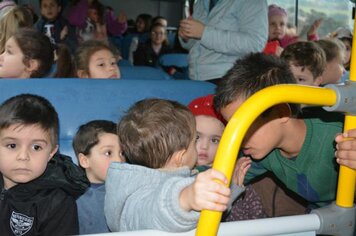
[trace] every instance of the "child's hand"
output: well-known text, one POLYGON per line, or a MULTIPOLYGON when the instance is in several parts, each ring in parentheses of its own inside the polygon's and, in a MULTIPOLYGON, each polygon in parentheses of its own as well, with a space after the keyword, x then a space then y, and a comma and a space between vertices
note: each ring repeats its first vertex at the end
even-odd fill
POLYGON ((225 211, 230 197, 231 191, 227 186, 227 179, 222 173, 218 171, 213 169, 208 170, 198 174, 195 181, 181 192, 180 199, 180 204, 183 209, 187 211, 195 210, 196 211, 206 210, 219 211, 225 211), (223 183, 219 183, 213 180, 218 180, 223 183))
POLYGON ((65 26, 60 33, 60 40, 62 40, 67 36, 68 32, 68 28, 69 27, 65 26))
POLYGON ((247 157, 240 157, 237 162, 235 168, 233 175, 232 181, 239 186, 242 186, 244 181, 244 178, 248 170, 251 166, 251 159, 247 157))
POLYGON ((317 21, 316 19, 310 27, 307 33, 308 36, 316 35, 319 28, 323 20, 324 19, 317 19, 317 21))
POLYGON ((123 24, 127 22, 127 15, 125 13, 121 12, 120 12, 118 17, 117 18, 118 23, 123 24))
POLYGON ((356 129, 352 129, 342 134, 340 134, 336 136, 335 140, 337 144, 336 146, 337 150, 335 154, 337 163, 341 165, 344 165, 348 167, 352 168, 356 170, 356 129), (343 139, 347 138, 350 140, 345 140, 343 139))

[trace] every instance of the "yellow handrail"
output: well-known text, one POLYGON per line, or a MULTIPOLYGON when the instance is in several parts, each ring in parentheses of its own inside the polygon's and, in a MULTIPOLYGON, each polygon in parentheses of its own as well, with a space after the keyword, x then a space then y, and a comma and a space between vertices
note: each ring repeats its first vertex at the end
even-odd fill
MULTIPOLYGON (((353 205, 354 195, 355 189, 356 171, 344 166, 340 166, 338 184, 337 196, 336 201, 336 205, 343 207, 352 207, 353 205)), ((350 70, 350 81, 356 82, 356 46, 352 47, 350 70)), ((356 116, 346 114, 344 128, 345 131, 356 127, 356 116)), ((356 32, 356 20, 354 23, 354 36, 356 32)), ((353 45, 356 45, 356 37, 353 37, 353 45)), ((355 14, 356 16, 356 11, 355 14)))
MULTIPOLYGON (((282 103, 295 103, 325 106, 331 106, 335 104, 337 99, 336 93, 333 89, 289 84, 287 85, 277 85, 266 88, 256 93, 244 102, 231 118, 223 134, 219 145, 214 163, 212 168, 219 170, 227 177, 229 183, 230 183, 233 171, 240 146, 244 136, 250 126, 259 115, 272 106, 282 103)), ((196 235, 201 236, 216 235, 217 233, 222 214, 222 212, 218 212, 203 210, 201 214, 196 232, 196 235)))

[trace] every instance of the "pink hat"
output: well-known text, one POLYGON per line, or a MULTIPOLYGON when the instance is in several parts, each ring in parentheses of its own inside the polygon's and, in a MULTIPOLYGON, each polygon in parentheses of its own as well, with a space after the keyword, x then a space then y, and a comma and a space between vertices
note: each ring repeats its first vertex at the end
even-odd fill
POLYGON ((220 113, 216 112, 216 111, 213 106, 213 101, 214 95, 210 94, 210 95, 205 96, 194 99, 188 106, 189 110, 190 109, 194 116, 203 115, 213 117, 219 120, 224 124, 226 124, 227 123, 221 115, 220 113))
POLYGON ((269 4, 268 11, 268 17, 274 16, 275 15, 279 15, 283 16, 288 17, 288 15, 287 11, 283 8, 278 6, 279 5, 272 4, 270 6, 269 4))

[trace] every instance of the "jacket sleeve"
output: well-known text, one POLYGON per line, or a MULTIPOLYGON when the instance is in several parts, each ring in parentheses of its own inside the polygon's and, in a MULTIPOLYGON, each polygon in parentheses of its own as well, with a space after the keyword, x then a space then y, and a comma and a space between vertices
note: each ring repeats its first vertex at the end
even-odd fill
POLYGON ((127 21, 123 23, 119 23, 115 17, 113 11, 111 11, 107 10, 105 14, 105 22, 107 26, 107 30, 111 36, 120 36, 125 33, 125 32, 127 29, 127 21))
POLYGON ((78 3, 70 7, 68 11, 68 15, 67 19, 70 24, 72 25, 80 28, 84 26, 85 24, 85 20, 87 16, 87 12, 89 7, 88 2, 87 0, 80 0, 78 3))
POLYGON ((227 30, 215 27, 212 25, 206 25, 201 40, 201 44, 205 47, 220 53, 233 55, 242 53, 244 54, 252 52, 261 52, 265 46, 267 41, 268 31, 267 4, 265 0, 251 0, 247 1, 243 1, 240 5, 240 9, 236 9, 236 31, 227 30))
POLYGON ((39 214, 39 217, 47 216, 47 219, 42 219, 41 221, 42 223, 40 227, 40 235, 75 235, 79 234, 79 229, 77 208, 75 199, 60 189, 54 191, 53 196, 50 201, 49 206, 43 206, 43 211, 48 213, 39 214))
POLYGON ((194 181, 194 178, 183 178, 177 177, 175 178, 170 178, 161 185, 152 190, 152 186, 142 189, 127 199, 123 211, 123 216, 125 219, 125 223, 121 222, 120 230, 127 231, 143 229, 153 229, 172 232, 182 232, 191 230, 195 228, 199 217, 199 212, 192 211, 187 212, 182 209, 179 204, 179 197, 182 190, 194 181))

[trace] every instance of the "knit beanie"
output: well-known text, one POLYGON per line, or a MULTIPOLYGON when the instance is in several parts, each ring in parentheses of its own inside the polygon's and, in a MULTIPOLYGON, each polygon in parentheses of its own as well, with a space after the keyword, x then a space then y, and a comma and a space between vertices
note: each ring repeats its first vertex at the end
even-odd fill
POLYGON ((219 120, 225 125, 227 123, 221 115, 221 114, 216 111, 213 106, 213 99, 214 95, 212 94, 205 96, 194 99, 188 106, 189 110, 190 109, 194 116, 205 115, 205 116, 209 116, 215 118, 219 120))
POLYGON ((268 11, 268 17, 274 16, 275 15, 279 15, 283 16, 287 18, 288 16, 288 15, 287 11, 283 8, 277 5, 273 4, 271 4, 270 6, 269 4, 268 11))

